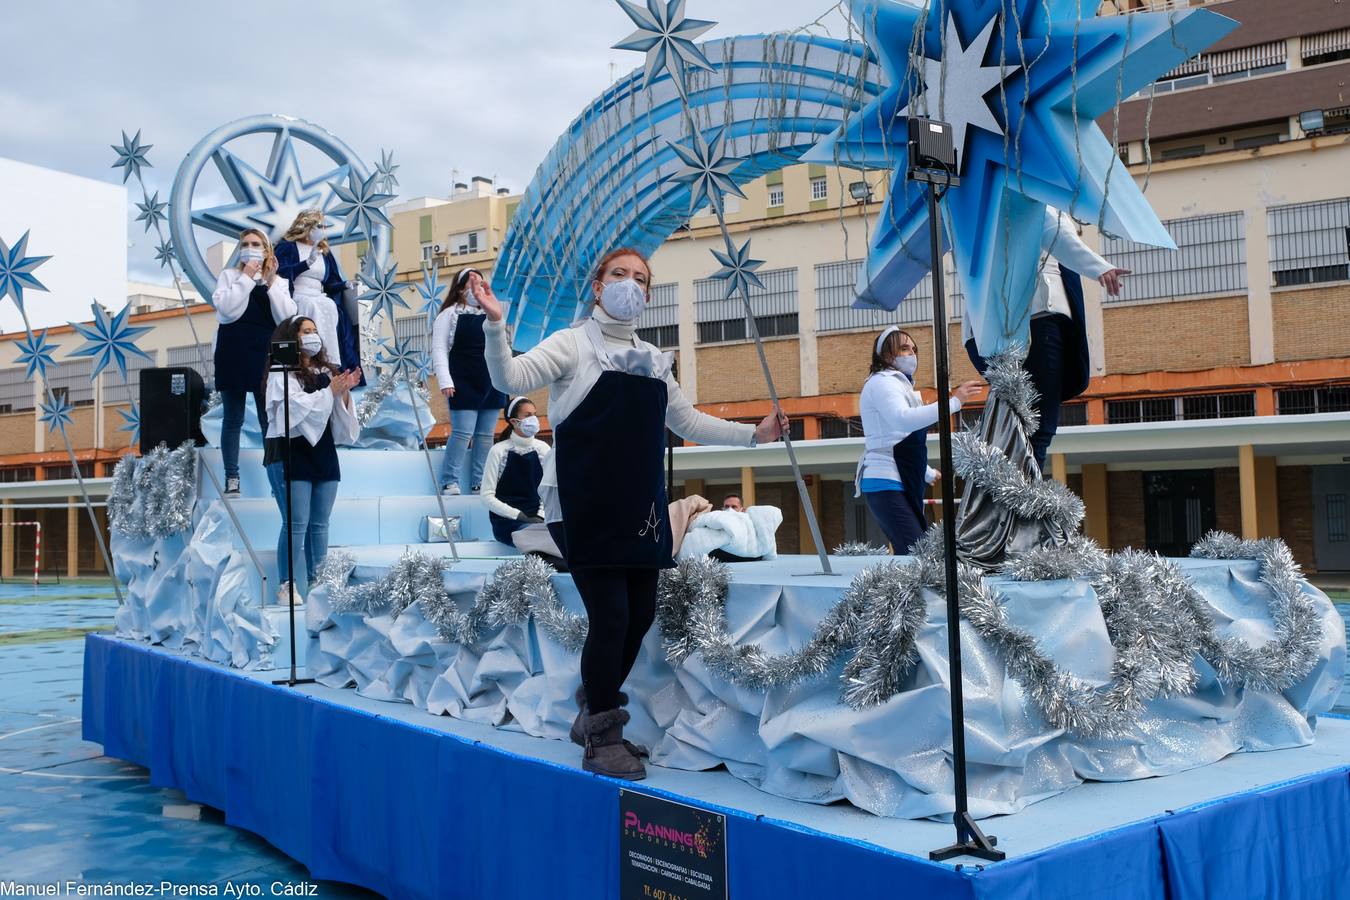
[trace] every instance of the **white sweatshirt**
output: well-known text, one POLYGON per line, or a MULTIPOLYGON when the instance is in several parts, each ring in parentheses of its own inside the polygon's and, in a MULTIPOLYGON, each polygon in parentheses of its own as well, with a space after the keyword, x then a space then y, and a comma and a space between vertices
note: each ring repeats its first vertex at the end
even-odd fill
MULTIPOLYGON (((893 456, 893 447, 915 431, 925 430, 938 421, 938 406, 936 402, 925 405, 909 379, 901 372, 891 369, 870 376, 863 387, 860 399, 860 410, 865 440, 865 451, 858 468, 858 484, 865 478, 900 482, 900 477, 893 456)), ((953 396, 949 403, 950 414, 954 414, 961 409, 961 402, 953 396)), ((929 467, 927 471, 927 482, 932 483, 937 471, 929 467)))
POLYGON ((449 369, 449 353, 452 347, 460 315, 484 315, 481 308, 471 305, 452 304, 439 312, 433 324, 431 347, 434 369, 440 389, 455 387, 449 369))
POLYGON ((505 468, 510 454, 525 455, 535 451, 543 464, 552 448, 546 443, 534 438, 524 438, 517 434, 513 429, 509 439, 493 444, 486 459, 479 493, 490 511, 506 519, 516 519, 520 511, 498 499, 496 495, 497 484, 505 468))
MULTIPOLYGON (((286 377, 290 398, 290 437, 304 437, 312 446, 317 444, 331 420, 334 442, 339 445, 348 445, 355 442, 361 430, 356 418, 350 392, 344 395, 342 403, 337 403, 332 391, 327 388, 307 393, 295 376, 286 377)), ((283 437, 285 415, 283 402, 286 391, 283 387, 283 373, 271 373, 268 379, 265 403, 269 423, 267 438, 283 437)))
MULTIPOLYGON (((250 295, 257 282, 237 267, 222 270, 218 278, 216 288, 212 295, 212 302, 220 325, 227 325, 239 320, 247 309, 250 295)), ((268 293, 273 321, 278 324, 296 314, 296 305, 291 297, 287 280, 277 277, 268 288, 268 293)))

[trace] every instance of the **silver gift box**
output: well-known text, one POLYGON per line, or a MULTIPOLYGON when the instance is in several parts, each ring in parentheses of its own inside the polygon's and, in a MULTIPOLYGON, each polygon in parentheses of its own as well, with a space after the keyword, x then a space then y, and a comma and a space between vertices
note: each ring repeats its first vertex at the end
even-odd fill
POLYGON ((443 518, 439 516, 425 516, 420 523, 420 537, 422 542, 426 543, 457 542, 461 540, 460 527, 460 516, 454 515, 443 518))

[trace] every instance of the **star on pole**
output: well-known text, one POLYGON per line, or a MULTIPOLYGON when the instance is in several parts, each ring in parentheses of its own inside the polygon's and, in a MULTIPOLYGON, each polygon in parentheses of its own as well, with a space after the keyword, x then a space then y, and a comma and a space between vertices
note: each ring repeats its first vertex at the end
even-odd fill
POLYGON ((393 152, 381 149, 379 162, 376 166, 376 174, 382 191, 392 194, 399 183, 398 179, 395 173, 400 166, 393 162, 393 152))
POLYGON ((133 175, 140 178, 140 169, 151 166, 146 157, 146 153, 153 145, 141 143, 141 132, 138 128, 134 138, 128 138, 126 131, 122 132, 122 146, 110 145, 117 155, 116 161, 112 164, 111 168, 122 168, 124 185, 133 175))
POLYGON ((731 299, 738 291, 748 300, 752 286, 762 291, 767 290, 755 271, 765 264, 763 260, 750 258, 750 248, 751 242, 748 238, 739 248, 728 238, 725 253, 714 248, 710 251, 722 267, 710 277, 714 280, 725 281, 725 299, 731 299))
POLYGON ((156 247, 155 254, 162 267, 172 267, 176 259, 176 249, 171 238, 161 241, 156 247))
POLYGON ((158 191, 153 194, 147 195, 143 194, 143 201, 136 204, 139 211, 136 221, 144 222, 144 229, 147 234, 152 228, 158 229, 159 224, 167 219, 166 211, 168 206, 167 202, 158 201, 158 191))
POLYGON ((328 212, 334 216, 345 217, 344 237, 360 232, 368 236, 372 234, 376 224, 392 228, 392 223, 382 208, 394 198, 393 194, 383 192, 375 185, 380 176, 378 171, 361 181, 351 174, 349 187, 336 180, 329 185, 338 201, 328 212))
POLYGON ((117 412, 122 418, 124 423, 116 429, 121 432, 131 432, 131 443, 138 443, 141 423, 140 409, 137 403, 132 401, 127 409, 118 408, 117 412))
POLYGON ((66 402, 65 394, 53 392, 50 401, 39 404, 42 414, 39 420, 47 424, 49 433, 58 429, 64 434, 67 426, 72 423, 72 406, 66 402))
POLYGON ((25 367, 25 378, 32 380, 35 375, 45 380, 48 367, 57 365, 53 355, 57 346, 47 340, 47 329, 41 332, 29 334, 16 343, 18 351, 16 361, 25 367))
POLYGON ((133 355, 148 360, 152 357, 136 345, 137 338, 153 330, 147 326, 135 326, 128 324, 127 319, 131 309, 130 303, 113 317, 99 304, 95 301, 91 306, 95 318, 88 324, 70 322, 71 326, 86 342, 70 353, 70 358, 85 357, 92 358, 94 362, 90 380, 95 379, 109 365, 115 364, 123 379, 127 380, 127 358, 133 355))
POLYGON ((391 261, 387 268, 382 269, 376 264, 373 254, 365 270, 359 274, 360 281, 373 293, 361 297, 371 303, 371 320, 383 314, 392 325, 396 306, 407 309, 408 305, 401 295, 410 285, 396 281, 397 264, 391 261))
POLYGON ((745 160, 727 155, 725 130, 719 128, 706 140, 701 132, 695 131, 688 141, 669 145, 684 165, 667 181, 688 186, 690 190, 690 215, 707 204, 715 211, 721 209, 722 196, 729 194, 746 198, 731 176, 745 160))
POLYGON ((30 257, 26 255, 29 232, 25 231, 16 244, 11 247, 0 237, 0 301, 6 296, 12 297, 21 311, 23 310, 24 289, 47 292, 47 288, 32 274, 35 269, 52 258, 51 256, 30 257))
POLYGON ((429 325, 433 324, 440 311, 445 295, 450 286, 439 283, 438 271, 437 267, 423 266, 423 281, 416 286, 422 301, 422 312, 426 315, 429 325))
POLYGON ((685 18, 685 0, 647 0, 645 9, 630 0, 617 0, 620 7, 639 28, 613 48, 646 53, 643 87, 650 88, 656 76, 663 70, 668 71, 681 98, 687 97, 684 75, 686 65, 712 72, 713 66, 693 41, 714 26, 716 22, 685 18))
POLYGON ((420 380, 427 380, 420 375, 428 364, 425 360, 426 355, 415 347, 411 339, 405 338, 388 338, 382 337, 379 341, 380 351, 377 355, 377 361, 382 365, 390 366, 401 372, 410 379, 416 374, 420 380))

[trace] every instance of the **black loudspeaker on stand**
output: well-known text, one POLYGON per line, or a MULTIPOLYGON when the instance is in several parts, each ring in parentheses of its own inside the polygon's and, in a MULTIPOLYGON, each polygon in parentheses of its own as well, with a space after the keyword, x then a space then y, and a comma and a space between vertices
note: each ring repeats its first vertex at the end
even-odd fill
POLYGON ((187 441, 193 441, 196 446, 204 446, 206 442, 199 426, 207 397, 205 384, 200 373, 189 367, 147 368, 141 372, 139 388, 140 432, 140 446, 142 455, 162 444, 175 449, 187 441))
POLYGON ((271 682, 291 686, 315 683, 313 678, 299 678, 297 671, 297 651, 295 609, 295 564, 292 535, 292 490, 289 389, 289 376, 299 370, 300 357, 298 343, 291 340, 274 342, 271 346, 271 359, 268 373, 281 373, 283 380, 283 453, 282 457, 285 499, 285 513, 283 526, 286 536, 287 571, 291 574, 288 581, 290 661, 289 677, 271 682))
MULTIPOLYGON (((997 838, 985 835, 969 814, 962 683, 955 512, 950 415, 942 414, 938 416, 940 443, 941 487, 945 549, 945 583, 951 704, 956 843, 929 853, 932 860, 940 861, 966 855, 998 862, 1005 858, 1004 852, 996 849, 997 838)), ((926 185, 933 287, 933 327, 938 403, 943 405, 950 392, 950 384, 943 274, 943 252, 939 202, 950 187, 958 185, 956 149, 953 142, 953 131, 949 123, 914 117, 909 118, 908 178, 926 185)))

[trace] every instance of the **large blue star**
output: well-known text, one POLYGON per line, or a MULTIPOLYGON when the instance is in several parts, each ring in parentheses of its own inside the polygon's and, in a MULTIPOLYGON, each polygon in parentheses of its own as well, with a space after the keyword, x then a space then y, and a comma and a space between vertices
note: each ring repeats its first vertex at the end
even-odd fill
POLYGON ((359 279, 371 291, 360 298, 371 303, 371 320, 383 314, 392 325, 395 317, 395 307, 409 308, 401 294, 411 286, 396 281, 397 265, 394 261, 386 268, 380 268, 372 256, 366 269, 359 273, 359 279))
POLYGON ((804 159, 860 168, 891 168, 891 188, 857 284, 858 306, 893 310, 932 267, 924 189, 906 179, 909 115, 949 120, 960 137, 958 166, 961 182, 943 198, 945 233, 966 298, 966 311, 980 351, 988 357, 1026 339, 1029 305, 1040 262, 1040 235, 1046 205, 1136 242, 1166 247, 1176 246, 1094 121, 1115 105, 1228 33, 1238 24, 1204 9, 1097 17, 1089 0, 933 0, 924 8, 891 0, 850 0, 850 14, 879 58, 889 86, 835 135, 817 145, 804 159))
POLYGON ((70 357, 91 357, 94 362, 90 380, 96 378, 108 365, 115 364, 125 382, 127 378, 127 357, 133 355, 150 360, 150 355, 136 346, 136 341, 140 336, 153 330, 150 326, 129 326, 127 319, 131 308, 129 304, 113 317, 99 304, 95 301, 91 306, 95 318, 90 324, 70 323, 72 327, 86 342, 70 353, 70 357))
POLYGON ((47 291, 46 287, 32 274, 36 268, 51 259, 51 256, 30 257, 26 255, 29 233, 25 232, 12 248, 0 237, 0 301, 6 296, 12 297, 22 312, 25 290, 47 291))
MULTIPOLYGON (((223 147, 216 150, 212 157, 235 202, 193 212, 192 224, 233 239, 247 228, 260 228, 274 240, 279 240, 301 211, 307 209, 328 209, 334 200, 331 182, 345 181, 351 168, 346 165, 337 166, 307 180, 301 173, 293 142, 288 132, 277 135, 265 172, 259 172, 243 160, 223 147)), ((357 234, 355 239, 365 239, 365 234, 357 234)))

